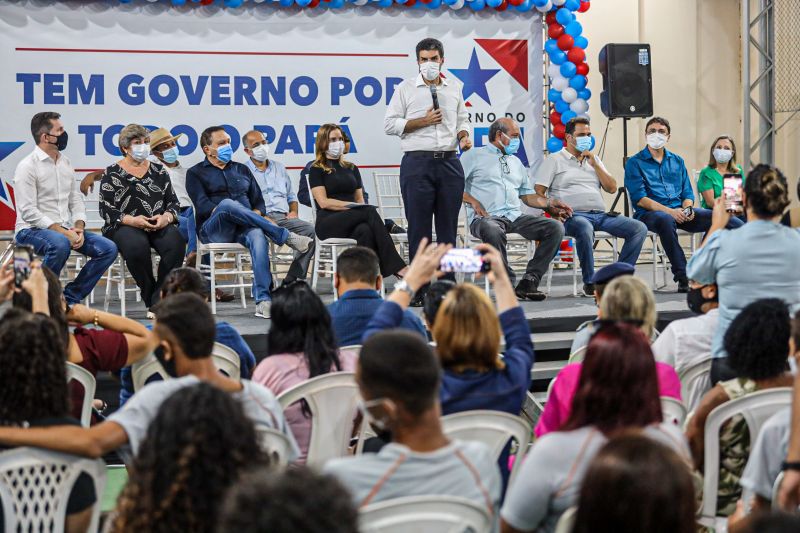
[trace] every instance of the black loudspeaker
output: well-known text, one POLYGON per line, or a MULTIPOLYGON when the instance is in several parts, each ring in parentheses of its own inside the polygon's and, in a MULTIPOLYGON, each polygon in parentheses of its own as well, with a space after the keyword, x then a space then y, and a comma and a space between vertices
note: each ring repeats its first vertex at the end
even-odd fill
POLYGON ((603 91, 600 96, 601 110, 608 118, 616 118, 648 117, 653 115, 653 105, 650 44, 606 44, 599 53, 599 68, 603 78, 603 91))

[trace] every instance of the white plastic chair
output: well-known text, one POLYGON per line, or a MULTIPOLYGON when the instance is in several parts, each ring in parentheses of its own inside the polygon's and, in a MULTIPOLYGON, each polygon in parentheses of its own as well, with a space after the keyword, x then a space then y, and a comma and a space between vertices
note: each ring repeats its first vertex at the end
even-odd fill
POLYGON ((577 513, 577 507, 570 507, 562 514, 558 521, 556 526, 555 533, 572 533, 577 513))
POLYGON ((216 341, 213 347, 211 356, 216 368, 224 373, 229 377, 236 380, 241 380, 241 360, 238 354, 231 348, 216 341))
POLYGON ((277 397, 284 410, 289 406, 301 400, 305 400, 312 415, 311 434, 307 457, 307 465, 319 467, 323 465, 327 460, 347 455, 351 437, 353 434, 355 414, 360 397, 353 372, 336 372, 315 377, 286 390, 277 397))
POLYGON ((779 510, 780 508, 778 504, 778 496, 781 485, 783 481, 784 473, 782 470, 778 475, 773 485, 771 501, 771 508, 775 510, 779 510))
POLYGON ((137 392, 143 388, 150 377, 157 374, 164 380, 171 379, 155 356, 152 353, 141 360, 135 363, 131 366, 134 392, 137 392))
POLYGON ((101 506, 100 497, 104 492, 106 478, 105 463, 100 459, 93 460, 31 447, 20 447, 0 453, 0 505, 2 505, 4 521, 4 532, 27 531, 47 531, 57 533, 65 531, 65 523, 68 500, 73 486, 79 475, 83 472, 87 473, 92 479, 97 497, 97 501, 93 507, 89 532, 97 531, 101 506))
POLYGON ((290 457, 293 451, 293 447, 288 437, 283 433, 275 429, 263 427, 257 427, 256 432, 262 450, 267 453, 273 462, 278 465, 283 466, 287 465, 290 457))
POLYGON ((687 417, 687 410, 683 403, 675 398, 662 396, 660 399, 664 421, 664 422, 673 424, 680 428, 683 428, 687 417))
MULTIPOLYGON (((387 173, 373 172, 376 199, 379 212, 383 219, 393 219, 400 227, 408 228, 408 221, 406 217, 405 209, 399 182, 400 175, 396 173, 387 173)), ((408 261, 408 233, 390 235, 395 244, 399 246, 401 256, 408 261)))
MULTIPOLYGON (((338 255, 347 248, 357 245, 357 240, 348 238, 336 238, 320 239, 316 236, 316 243, 314 255, 314 263, 312 275, 312 288, 316 293, 320 274, 326 274, 330 276, 332 281, 333 296, 334 302, 339 298, 336 290, 333 286, 333 278, 337 271, 337 264, 338 255)), ((316 210, 309 180, 307 174, 305 178, 312 203, 311 211, 312 217, 312 223, 316 228, 316 210)))
POLYGON ((510 439, 514 439, 518 444, 519 454, 510 474, 509 482, 512 483, 522 461, 522 457, 527 450, 531 439, 532 430, 530 426, 523 418, 500 411, 486 410, 472 410, 443 416, 441 420, 444 432, 448 437, 465 441, 478 441, 486 444, 498 460, 510 439))
POLYGON ((77 381, 83 387, 84 391, 80 420, 82 426, 86 427, 90 426, 92 410, 92 404, 96 389, 96 378, 87 370, 71 362, 66 362, 67 381, 77 381))
POLYGON ((360 353, 362 346, 361 344, 353 344, 355 345, 351 345, 340 347, 338 351, 343 352, 348 351, 353 352, 358 355, 360 353))
MULTIPOLYGON (((549 294, 552 279, 553 266, 557 264, 566 265, 572 269, 573 293, 574 298, 578 296, 578 280, 581 276, 575 238, 573 237, 565 237, 565 240, 572 240, 572 251, 559 249, 548 271, 547 290, 549 294)), ((609 264, 617 261, 619 254, 618 249, 619 238, 602 231, 594 231, 593 243, 605 240, 611 243, 612 249, 609 255, 604 251, 595 255, 595 262, 602 260, 608 261, 609 264)), ((594 296, 590 294, 588 296, 594 296)))
POLYGON ((111 298, 112 285, 117 285, 117 295, 120 302, 120 315, 126 317, 126 298, 128 293, 135 293, 137 302, 141 300, 140 290, 127 271, 125 261, 119 253, 117 257, 106 272, 106 282, 104 304, 104 311, 108 311, 111 298), (131 285, 127 286, 130 280, 131 285))
POLYGON ((679 378, 681 385, 681 396, 688 411, 691 412, 696 408, 705 393, 711 389, 710 375, 710 371, 713 359, 707 358, 691 365, 683 370, 679 373, 679 378))
POLYGON ((727 517, 716 517, 720 453, 719 439, 720 431, 724 423, 736 415, 742 415, 747 424, 751 443, 755 443, 757 436, 766 420, 782 408, 791 405, 792 389, 788 387, 782 387, 755 392, 725 403, 712 410, 706 421, 704 431, 704 473, 703 498, 699 521, 703 525, 717 528, 721 522, 725 522, 727 517))
POLYGON ((369 505, 359 511, 359 532, 364 533, 462 533, 466 531, 484 533, 491 530, 492 521, 488 508, 465 498, 436 495, 425 495, 393 499, 369 505))
POLYGON ((568 364, 583 362, 589 345, 584 345, 573 352, 569 356, 567 365, 568 364))

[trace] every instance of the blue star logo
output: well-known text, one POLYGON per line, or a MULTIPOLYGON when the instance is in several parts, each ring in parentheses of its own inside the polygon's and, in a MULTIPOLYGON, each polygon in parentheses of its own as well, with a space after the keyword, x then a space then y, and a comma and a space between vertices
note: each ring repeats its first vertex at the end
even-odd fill
POLYGON ((471 58, 467 69, 449 69, 449 71, 463 83, 463 95, 465 102, 473 94, 480 96, 486 103, 491 105, 486 83, 500 71, 500 69, 482 69, 479 63, 477 56, 476 50, 474 47, 471 58))

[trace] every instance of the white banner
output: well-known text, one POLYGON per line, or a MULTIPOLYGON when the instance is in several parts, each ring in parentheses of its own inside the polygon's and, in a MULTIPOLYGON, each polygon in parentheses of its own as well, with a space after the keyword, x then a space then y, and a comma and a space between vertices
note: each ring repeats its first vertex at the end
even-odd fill
POLYGON ((203 159, 197 142, 204 127, 223 124, 233 139, 235 161, 247 159, 240 147, 241 135, 254 128, 264 132, 270 144, 271 156, 285 164, 298 181, 299 171, 312 157, 316 128, 329 121, 343 125, 353 141, 350 159, 361 167, 367 190, 372 188, 371 172, 398 169, 401 155, 398 138, 383 134, 383 115, 397 83, 416 74, 415 44, 424 37, 440 38, 445 48, 444 74, 461 80, 471 116, 472 136, 477 146, 485 144, 488 127, 495 118, 511 115, 523 126, 524 143, 519 157, 533 166, 542 156, 542 76, 541 21, 538 13, 475 13, 464 10, 411 10, 348 6, 337 11, 289 9, 250 4, 235 10, 144 3, 0 1, 0 108, 3 124, 0 140, 0 206, 9 209, 10 187, 16 163, 31 151, 30 119, 37 111, 59 111, 70 137, 66 152, 81 177, 89 170, 103 168, 118 159, 117 134, 124 125, 133 122, 184 134, 178 145, 184 165, 191 165, 203 159))

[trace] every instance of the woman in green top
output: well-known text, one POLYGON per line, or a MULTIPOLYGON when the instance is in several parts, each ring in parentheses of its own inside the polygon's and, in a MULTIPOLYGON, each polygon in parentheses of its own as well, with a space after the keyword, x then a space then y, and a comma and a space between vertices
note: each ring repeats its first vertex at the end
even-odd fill
POLYGON ((701 171, 697 181, 697 188, 701 196, 701 207, 713 210, 714 200, 722 194, 724 174, 731 173, 741 174, 744 181, 742 167, 736 164, 736 149, 734 141, 730 136, 722 135, 717 138, 711 146, 708 165, 701 171))

